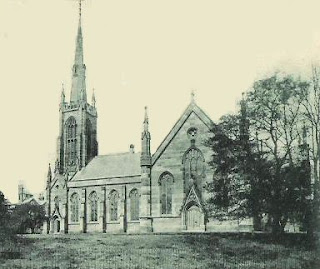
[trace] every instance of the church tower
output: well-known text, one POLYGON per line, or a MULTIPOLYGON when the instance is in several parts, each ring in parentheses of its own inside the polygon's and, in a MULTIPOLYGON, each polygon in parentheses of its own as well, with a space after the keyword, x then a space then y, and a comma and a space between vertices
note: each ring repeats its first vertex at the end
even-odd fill
POLYGON ((79 2, 79 20, 77 33, 74 63, 72 69, 72 84, 69 103, 66 100, 64 87, 62 84, 62 89, 59 110, 59 135, 57 143, 57 157, 56 172, 63 173, 73 173, 79 170, 83 167, 94 157, 98 154, 97 131, 97 113, 95 105, 96 101, 93 92, 92 100, 92 104, 87 103, 86 80, 86 67, 84 63, 83 50, 83 41, 81 19, 81 0, 79 2))

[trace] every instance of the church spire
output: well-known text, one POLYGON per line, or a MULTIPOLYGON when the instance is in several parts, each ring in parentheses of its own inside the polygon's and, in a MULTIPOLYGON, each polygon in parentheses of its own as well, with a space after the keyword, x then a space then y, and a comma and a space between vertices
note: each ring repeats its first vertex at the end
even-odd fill
POLYGON ((85 75, 86 67, 84 63, 83 50, 83 46, 82 25, 82 9, 81 4, 82 0, 79 0, 79 19, 77 35, 76 39, 76 43, 75 56, 74 63, 72 71, 72 85, 70 101, 74 103, 78 103, 83 101, 87 102, 86 90, 85 75))

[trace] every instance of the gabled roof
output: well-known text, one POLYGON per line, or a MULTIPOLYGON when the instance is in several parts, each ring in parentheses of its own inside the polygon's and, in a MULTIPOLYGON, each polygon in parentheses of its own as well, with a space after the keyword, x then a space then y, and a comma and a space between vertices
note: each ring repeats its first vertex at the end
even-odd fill
POLYGON ((45 200, 40 200, 35 197, 31 197, 27 199, 20 203, 21 204, 29 204, 33 205, 37 204, 40 205, 44 205, 46 203, 45 200))
POLYGON ((200 200, 195 187, 193 184, 181 208, 180 212, 184 211, 186 210, 188 205, 190 206, 190 204, 195 204, 202 210, 203 210, 203 206, 200 200))
POLYGON ((191 102, 178 120, 174 126, 165 138, 156 151, 153 155, 152 158, 152 165, 156 162, 161 155, 179 131, 183 125, 190 116, 194 112, 204 124, 208 126, 209 130, 213 127, 213 123, 211 119, 209 117, 195 102, 191 102))
POLYGON ((62 179, 64 183, 63 186, 64 188, 65 186, 65 177, 66 179, 65 175, 57 173, 58 174, 55 174, 51 183, 50 184, 50 189, 52 189, 55 185, 56 187, 56 183, 60 180, 62 179))
POLYGON ((99 179, 121 177, 141 176, 140 157, 140 153, 135 153, 127 152, 125 153, 120 153, 104 155, 97 156, 91 160, 88 164, 73 177, 71 181, 77 181, 93 179, 99 179))

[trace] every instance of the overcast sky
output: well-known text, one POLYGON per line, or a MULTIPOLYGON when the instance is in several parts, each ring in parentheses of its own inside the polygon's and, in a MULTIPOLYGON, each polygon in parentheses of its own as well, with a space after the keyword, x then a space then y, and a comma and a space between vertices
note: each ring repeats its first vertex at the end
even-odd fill
MULTIPOLYGON (((153 153, 189 103, 191 89, 195 89, 196 103, 216 122, 222 115, 234 111, 243 91, 248 90, 254 81, 276 70, 307 73, 312 62, 320 60, 320 1, 266 0, 219 1, 209 0, 164 0, 160 1, 144 0, 88 0, 83 3, 84 56, 87 69, 87 85, 88 99, 91 100, 92 88, 95 88, 97 102, 99 154, 128 151, 131 142, 140 152, 140 138, 145 104, 149 107, 150 124, 153 153)), ((0 136, 1 168, 0 189, 11 202, 17 202, 17 185, 21 179, 31 192, 37 193, 44 190, 48 163, 54 161, 58 131, 58 107, 62 81, 65 85, 68 99, 71 86, 71 68, 73 63, 78 16, 78 3, 73 0, 0 0, 0 101, 1 132, 0 136)))

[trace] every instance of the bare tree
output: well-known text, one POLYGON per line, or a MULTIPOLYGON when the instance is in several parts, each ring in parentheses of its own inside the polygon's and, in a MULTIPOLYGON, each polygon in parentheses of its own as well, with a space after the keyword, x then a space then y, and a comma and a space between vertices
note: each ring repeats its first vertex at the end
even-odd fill
POLYGON ((273 163, 272 167, 271 178, 267 179, 270 184, 270 191, 268 205, 268 213, 271 219, 271 223, 273 232, 282 232, 291 214, 295 212, 295 204, 294 189, 297 188, 293 179, 295 165, 297 161, 299 141, 299 132, 301 128, 302 103, 303 99, 301 93, 306 91, 310 84, 292 76, 283 76, 275 74, 268 78, 254 82, 253 90, 248 93, 248 106, 250 113, 251 126, 254 130, 250 131, 256 134, 256 138, 260 140, 265 157, 273 163))
POLYGON ((319 229, 319 215, 320 193, 320 185, 319 181, 320 177, 320 116, 320 70, 319 66, 313 65, 311 69, 312 70, 311 81, 310 87, 306 88, 303 92, 303 97, 304 119, 309 130, 308 135, 308 142, 310 149, 310 155, 312 170, 313 192, 313 209, 314 221, 313 225, 319 229))

